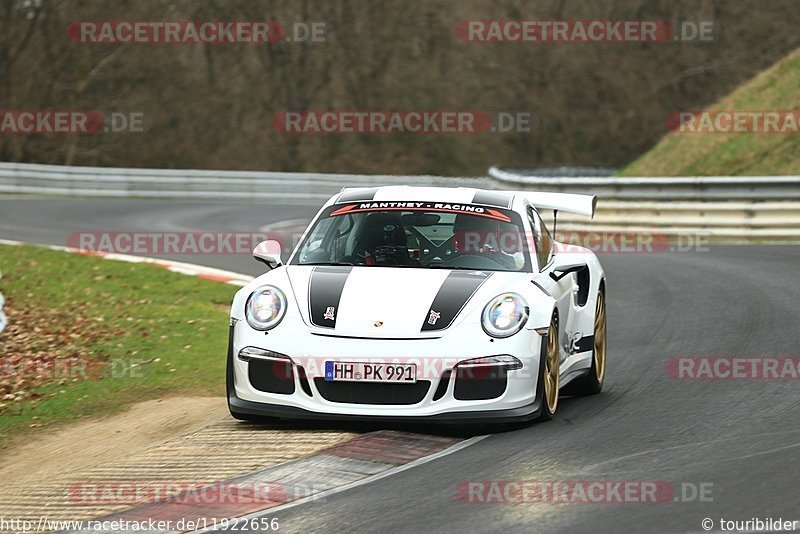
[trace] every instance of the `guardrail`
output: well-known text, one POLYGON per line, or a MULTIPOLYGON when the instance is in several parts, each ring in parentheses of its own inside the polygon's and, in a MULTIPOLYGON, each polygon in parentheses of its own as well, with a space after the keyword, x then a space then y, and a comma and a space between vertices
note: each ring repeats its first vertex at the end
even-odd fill
POLYGON ((436 185, 486 187, 496 189, 533 189, 593 193, 605 200, 659 200, 663 201, 686 200, 706 201, 717 200, 800 200, 800 176, 728 177, 620 177, 616 176, 570 177, 530 176, 493 167, 489 169, 489 177, 400 176, 236 171, 145 169, 92 167, 74 167, 18 163, 0 163, 0 193, 36 193, 90 196, 204 198, 280 198, 315 199, 327 198, 345 185, 436 185))
POLYGON ((564 229, 580 229, 656 228, 667 233, 705 232, 722 241, 800 241, 800 176, 724 177, 630 177, 608 176, 580 177, 532 176, 495 167, 490 168, 488 177, 399 176, 236 171, 179 170, 78 167, 17 163, 0 163, 0 193, 21 193, 111 197, 189 198, 299 201, 316 202, 326 199, 346 186, 397 185, 435 185, 480 187, 489 189, 562 191, 597 194, 600 199, 595 220, 588 224, 582 219, 563 214, 564 229))
POLYGON ((800 176, 625 177, 613 176, 569 177, 537 176, 491 167, 488 174, 500 183, 518 188, 522 186, 546 191, 589 192, 599 196, 598 208, 594 220, 589 223, 582 218, 564 214, 558 218, 565 223, 559 227, 565 230, 586 231, 601 229, 605 231, 627 231, 643 229, 669 235, 690 234, 704 234, 710 241, 731 243, 748 242, 800 242, 800 176))
POLYGON ((405 176, 229 171, 77 167, 16 163, 0 163, 0 192, 86 196, 125 197, 258 199, 281 198, 303 200, 327 199, 346 185, 440 185, 487 186, 491 180, 484 178, 457 178, 430 176, 405 176))
POLYGON ((581 190, 595 194, 604 199, 627 200, 662 200, 666 201, 683 200, 712 201, 717 200, 800 200, 800 176, 741 176, 681 177, 627 177, 611 176, 589 177, 562 177, 528 176, 519 173, 503 170, 495 166, 489 169, 489 175, 501 183, 510 186, 524 186, 544 190, 577 192, 581 190))

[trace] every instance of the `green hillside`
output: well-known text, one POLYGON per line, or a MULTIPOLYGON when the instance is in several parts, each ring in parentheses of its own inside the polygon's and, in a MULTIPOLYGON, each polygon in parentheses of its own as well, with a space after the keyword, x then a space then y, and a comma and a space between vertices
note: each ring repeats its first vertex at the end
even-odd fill
MULTIPOLYGON (((653 148, 624 169, 622 174, 628 176, 750 175, 768 175, 797 174, 800 169, 800 134, 748 134, 690 133, 672 132, 666 136, 653 148)), ((742 85, 730 95, 711 106, 708 110, 743 110, 752 111, 779 110, 783 111, 800 110, 800 48, 777 64, 761 73, 752 80, 742 85)))

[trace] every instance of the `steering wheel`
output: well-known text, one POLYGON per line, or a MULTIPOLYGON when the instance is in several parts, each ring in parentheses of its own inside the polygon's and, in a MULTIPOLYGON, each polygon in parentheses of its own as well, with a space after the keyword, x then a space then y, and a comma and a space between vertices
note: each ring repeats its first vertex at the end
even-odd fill
POLYGON ((399 266, 400 262, 398 258, 398 247, 390 245, 383 245, 375 248, 372 255, 374 256, 378 264, 392 266, 399 266))

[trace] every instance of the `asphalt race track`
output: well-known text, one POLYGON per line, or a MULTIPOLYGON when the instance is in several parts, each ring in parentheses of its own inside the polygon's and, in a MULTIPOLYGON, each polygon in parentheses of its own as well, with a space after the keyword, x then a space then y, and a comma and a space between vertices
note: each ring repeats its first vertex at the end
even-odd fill
MULTIPOLYGON (((712 531, 720 531, 719 519, 743 521, 758 517, 800 521, 800 496, 795 492, 800 469, 800 382, 793 380, 690 380, 671 377, 666 362, 675 357, 797 357, 800 353, 797 336, 800 319, 800 248, 793 246, 714 246, 708 250, 683 253, 605 254, 600 257, 608 274, 609 349, 606 388, 598 397, 562 400, 555 420, 493 435, 463 450, 384 479, 267 515, 279 519, 281 532, 487 532, 491 531, 592 533, 597 532, 703 532, 701 520, 713 519, 712 531), (511 481, 668 481, 675 489, 675 500, 657 504, 487 504, 462 502, 455 493, 461 482, 490 480, 511 481), (711 502, 700 502, 689 493, 683 503, 681 486, 711 488, 711 502)), ((254 231, 268 223, 313 215, 315 206, 134 200, 28 199, 5 197, 0 198, 0 238, 64 245, 68 234, 78 231, 254 231)), ((248 256, 196 256, 174 258, 255 275, 263 270, 248 256)))
MULTIPOLYGON (((0 238, 13 239, 26 242, 67 246, 69 236, 76 232, 183 232, 202 231, 225 232, 259 232, 260 228, 268 224, 289 219, 313 217, 320 204, 309 205, 281 204, 269 205, 241 202, 165 201, 152 200, 55 198, 27 198, 0 196, 0 238)), ((156 255, 158 257, 205 265, 255 276, 264 272, 263 265, 255 262, 250 254, 232 255, 189 254, 185 255, 156 255)))

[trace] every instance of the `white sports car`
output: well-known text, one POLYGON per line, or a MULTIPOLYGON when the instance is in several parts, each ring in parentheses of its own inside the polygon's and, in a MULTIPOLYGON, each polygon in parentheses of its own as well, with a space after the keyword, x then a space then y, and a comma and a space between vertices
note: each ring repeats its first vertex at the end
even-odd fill
POLYGON ((237 292, 232 303, 227 368, 227 393, 230 412, 237 419, 291 418, 420 421, 463 423, 509 422, 550 419, 555 414, 560 394, 587 395, 601 392, 606 366, 605 274, 595 255, 586 248, 555 243, 538 210, 566 211, 593 217, 597 197, 556 193, 490 191, 466 188, 389 186, 377 188, 346 189, 329 200, 315 216, 286 265, 282 265, 278 241, 266 241, 254 250, 255 257, 271 268, 237 292))

